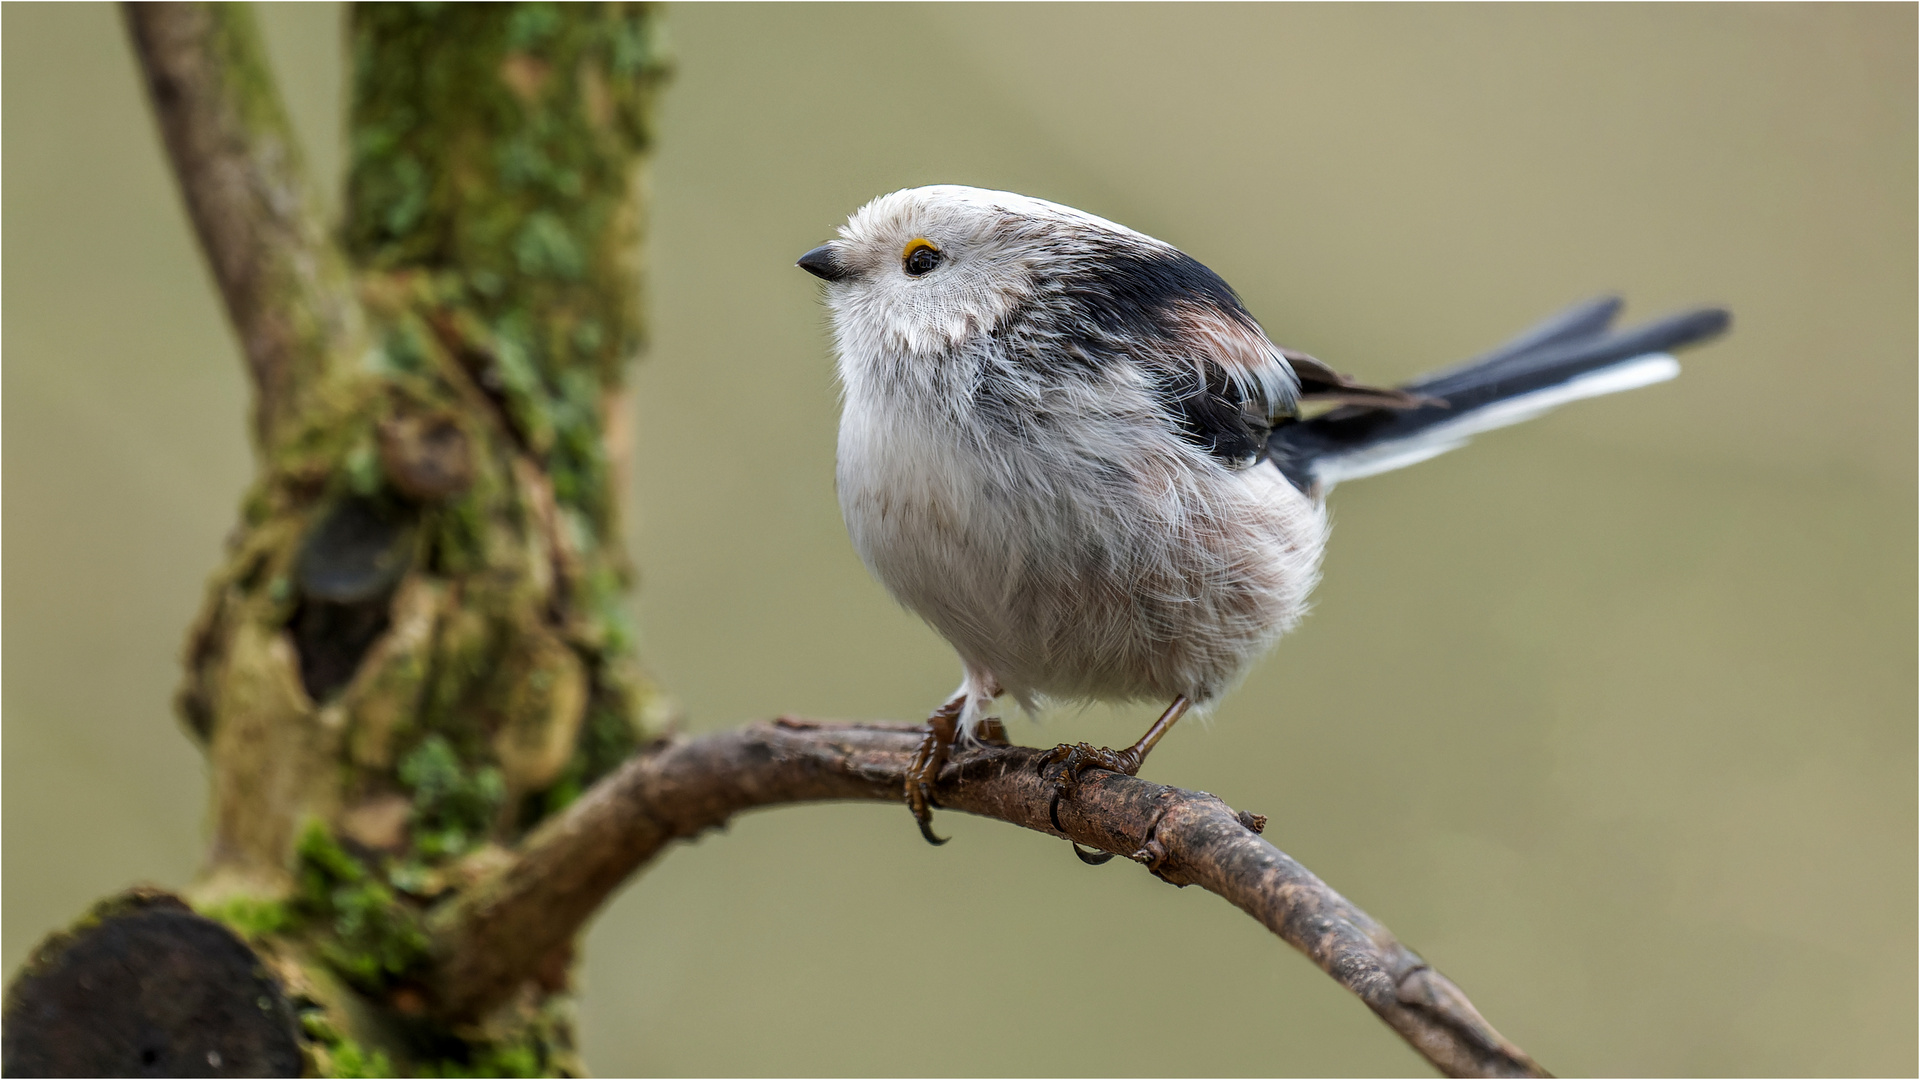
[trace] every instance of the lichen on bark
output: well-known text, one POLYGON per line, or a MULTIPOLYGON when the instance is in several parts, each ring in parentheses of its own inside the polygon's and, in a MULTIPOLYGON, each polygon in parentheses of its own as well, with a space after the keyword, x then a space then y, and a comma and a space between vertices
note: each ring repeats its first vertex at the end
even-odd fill
POLYGON ((368 5, 356 10, 352 32, 354 99, 344 237, 354 263, 371 272, 428 274, 435 280, 429 320, 501 408, 513 439, 547 466, 557 505, 597 547, 611 539, 613 512, 602 433, 605 402, 645 335, 640 303, 638 165, 651 143, 652 103, 664 69, 656 19, 644 9, 613 5, 582 13, 547 4, 512 5, 368 5))
MULTIPOLYGON (((180 712, 212 762, 215 838, 195 904, 278 953, 326 968, 331 986, 302 1025, 336 1035, 319 1056, 348 1071, 397 1064, 413 1071, 570 1069, 560 991, 572 950, 559 950, 512 1000, 484 1016, 441 1016, 430 992, 422 920, 499 860, 511 844, 627 756, 664 708, 636 662, 624 598, 633 576, 624 555, 610 424, 619 421, 625 370, 644 342, 639 255, 653 102, 667 71, 657 11, 649 5, 367 5, 353 8, 347 35, 353 71, 347 191, 335 249, 351 276, 352 336, 330 336, 314 362, 274 372, 291 403, 260 438, 260 470, 189 638, 180 712)), ((237 112, 286 128, 256 40, 227 77, 245 98, 237 112)))

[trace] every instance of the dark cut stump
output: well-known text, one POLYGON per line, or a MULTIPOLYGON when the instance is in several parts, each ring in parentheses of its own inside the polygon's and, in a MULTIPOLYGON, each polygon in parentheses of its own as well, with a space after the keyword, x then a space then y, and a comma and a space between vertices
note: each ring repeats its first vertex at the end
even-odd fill
POLYGON ((155 889, 136 889, 101 903, 74 928, 53 934, 36 949, 6 994, 0 1049, 0 1072, 9 1077, 102 1076, 298 1076, 303 1066, 293 1015, 280 988, 252 950, 228 929, 191 911, 179 898, 155 889))

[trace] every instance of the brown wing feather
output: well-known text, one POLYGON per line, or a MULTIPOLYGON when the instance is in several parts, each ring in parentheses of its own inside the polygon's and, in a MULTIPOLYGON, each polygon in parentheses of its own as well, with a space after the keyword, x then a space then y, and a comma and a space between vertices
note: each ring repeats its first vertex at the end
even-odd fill
POLYGON ((1300 402, 1305 403, 1352 405, 1397 409, 1409 409, 1438 404, 1445 405, 1444 401, 1393 388, 1376 387, 1357 382, 1350 376, 1337 372, 1307 353, 1282 347, 1280 351, 1293 369, 1300 385, 1300 402))

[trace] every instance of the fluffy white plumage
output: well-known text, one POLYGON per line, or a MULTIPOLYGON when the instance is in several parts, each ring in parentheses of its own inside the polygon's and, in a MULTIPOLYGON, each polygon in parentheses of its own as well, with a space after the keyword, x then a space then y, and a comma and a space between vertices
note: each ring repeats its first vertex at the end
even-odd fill
POLYGON ((844 275, 827 289, 844 395, 837 476, 840 504, 855 547, 880 582, 956 647, 965 672, 962 730, 970 732, 998 691, 1034 700, 1216 699, 1303 614, 1326 538, 1324 508, 1271 469, 1223 459, 1182 434, 1168 407, 1169 387, 1205 388, 1204 362, 1264 413, 1291 409, 1296 383, 1285 361, 1249 319, 1235 320, 1201 299, 1168 291, 1155 266, 1197 267, 1167 244, 1080 211, 1015 194, 945 186, 896 191, 856 212, 831 248, 844 275), (938 247, 939 269, 916 277, 901 271, 903 252, 918 240, 938 247), (1105 300, 1133 306, 1124 318, 1091 309, 1105 300))

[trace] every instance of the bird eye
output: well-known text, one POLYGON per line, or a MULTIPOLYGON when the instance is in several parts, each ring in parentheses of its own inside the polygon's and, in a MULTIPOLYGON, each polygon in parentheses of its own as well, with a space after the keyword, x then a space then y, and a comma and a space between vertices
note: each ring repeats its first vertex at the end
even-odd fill
POLYGON ((904 269, 908 275, 917 277, 929 273, 942 262, 942 253, 929 242, 923 239, 916 239, 908 244, 903 254, 904 269))

